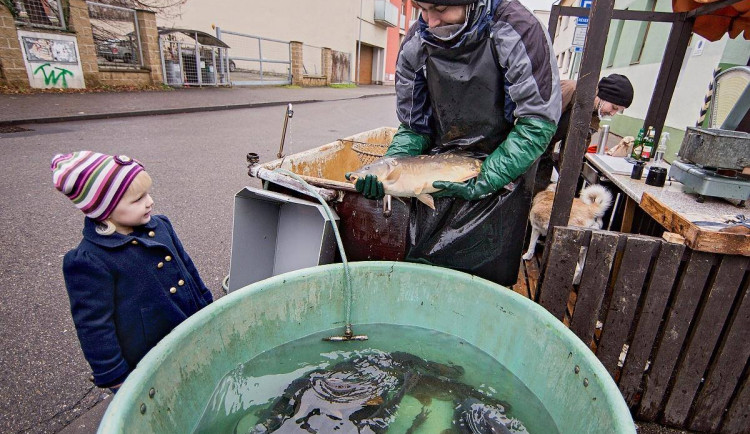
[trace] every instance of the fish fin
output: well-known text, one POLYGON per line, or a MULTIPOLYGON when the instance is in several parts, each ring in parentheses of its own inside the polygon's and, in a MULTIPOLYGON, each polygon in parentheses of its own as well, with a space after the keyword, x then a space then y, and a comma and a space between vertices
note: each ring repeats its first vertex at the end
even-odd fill
POLYGON ((435 210, 434 200, 431 194, 420 194, 415 197, 420 201, 429 207, 433 210, 435 210))
POLYGON ((384 179, 385 181, 389 181, 393 182, 399 179, 401 175, 402 170, 402 166, 401 165, 397 165, 388 173, 384 179))
POLYGON ((426 182, 426 183, 419 187, 416 187, 413 192, 414 192, 414 194, 418 196, 422 194, 423 194, 424 191, 433 186, 432 185, 430 182, 426 182))
POLYGON ((472 174, 458 180, 458 182, 464 182, 477 177, 479 174, 479 172, 472 174))

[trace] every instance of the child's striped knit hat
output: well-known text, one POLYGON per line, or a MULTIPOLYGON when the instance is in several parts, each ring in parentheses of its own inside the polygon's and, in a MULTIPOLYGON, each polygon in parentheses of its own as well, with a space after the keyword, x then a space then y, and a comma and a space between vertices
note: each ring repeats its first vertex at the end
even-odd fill
POLYGON ((53 175, 53 182, 56 188, 70 198, 76 206, 87 216, 98 221, 102 221, 108 218, 117 205, 137 174, 144 170, 141 163, 124 155, 114 156, 88 151, 81 151, 68 154, 59 154, 54 157, 51 164, 53 175))

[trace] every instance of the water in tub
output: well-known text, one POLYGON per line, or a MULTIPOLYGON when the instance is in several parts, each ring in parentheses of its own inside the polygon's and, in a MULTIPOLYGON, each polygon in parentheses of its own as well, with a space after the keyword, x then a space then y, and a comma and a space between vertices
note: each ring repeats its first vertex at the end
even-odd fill
POLYGON ((255 433, 278 432, 361 433, 559 433, 558 429, 544 407, 519 379, 489 355, 457 337, 421 328, 379 324, 356 326, 356 333, 370 335, 369 341, 335 343, 321 341, 340 330, 326 331, 285 344, 260 354, 227 374, 219 383, 207 402, 203 415, 195 429, 195 433, 255 433))

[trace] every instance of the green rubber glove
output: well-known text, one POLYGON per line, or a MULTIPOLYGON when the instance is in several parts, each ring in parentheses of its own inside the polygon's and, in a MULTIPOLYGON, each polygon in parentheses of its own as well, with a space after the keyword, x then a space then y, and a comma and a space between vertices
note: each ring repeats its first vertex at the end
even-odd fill
POLYGON ((436 197, 458 197, 467 200, 476 200, 484 198, 499 190, 525 172, 546 149, 548 143, 557 128, 555 123, 536 118, 519 118, 504 142, 499 145, 485 160, 482 165, 479 176, 464 183, 457 183, 442 181, 433 182, 433 187, 442 190, 433 194, 436 197))
POLYGON ((466 200, 477 200, 482 199, 490 195, 496 191, 495 187, 491 184, 487 178, 480 172, 479 176, 463 183, 459 183, 444 181, 439 181, 433 182, 433 187, 442 190, 432 194, 435 198, 444 197, 457 197, 466 200))
MULTIPOLYGON (((385 194, 383 185, 375 175, 367 175, 363 178, 358 178, 355 184, 356 191, 363 194, 366 198, 375 200, 382 199, 385 194)), ((345 176, 348 181, 350 173, 346 173, 345 176)))
POLYGON ((419 134, 408 128, 405 124, 401 124, 398 130, 394 136, 384 156, 388 157, 399 156, 415 156, 423 154, 430 144, 429 136, 419 134))

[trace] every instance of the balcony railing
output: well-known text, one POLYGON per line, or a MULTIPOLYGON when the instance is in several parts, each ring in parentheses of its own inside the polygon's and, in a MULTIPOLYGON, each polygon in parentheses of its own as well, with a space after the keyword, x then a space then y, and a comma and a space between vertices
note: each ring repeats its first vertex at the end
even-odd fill
POLYGON ((399 25, 400 12, 398 7, 385 0, 376 0, 374 7, 374 20, 377 24, 389 27, 398 27, 399 25))

